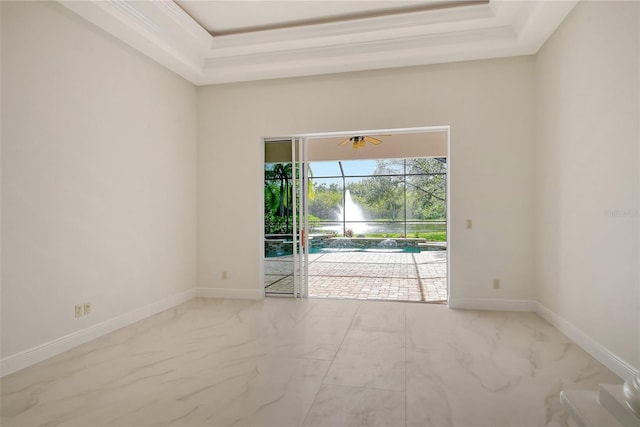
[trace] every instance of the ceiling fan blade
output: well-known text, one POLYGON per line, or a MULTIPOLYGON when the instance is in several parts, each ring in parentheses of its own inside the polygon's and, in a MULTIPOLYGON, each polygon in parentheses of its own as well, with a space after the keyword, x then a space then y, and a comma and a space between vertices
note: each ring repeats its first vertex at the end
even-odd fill
POLYGON ((381 144, 383 141, 376 138, 371 137, 369 136, 365 136, 363 139, 366 141, 375 145, 381 144))
POLYGON ((351 138, 348 138, 344 140, 340 143, 339 142, 339 146, 342 146, 346 144, 350 141, 351 141, 351 138))

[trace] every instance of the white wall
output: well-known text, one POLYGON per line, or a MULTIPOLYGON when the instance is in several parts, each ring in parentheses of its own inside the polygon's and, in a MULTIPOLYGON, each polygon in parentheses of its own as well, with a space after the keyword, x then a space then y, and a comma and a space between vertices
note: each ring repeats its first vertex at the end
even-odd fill
POLYGON ((111 38, 56 3, 2 2, 2 357, 6 357, 193 288, 195 283, 196 183, 196 92, 194 86, 111 38), (92 301, 93 314, 74 319, 74 305, 92 301))
POLYGON ((580 2, 538 54, 536 60, 536 242, 536 285, 540 302, 628 363, 640 368, 639 263, 639 122, 639 6, 638 2, 580 2))
POLYGON ((262 252, 263 137, 301 133, 413 127, 451 124, 451 146, 452 230, 450 238, 452 299, 475 298, 533 299, 533 163, 533 74, 532 57, 515 58, 398 69, 202 87, 198 88, 199 140, 199 247, 199 287, 225 289, 261 289, 260 260, 262 252), (493 277, 502 279, 502 290, 494 291, 491 285, 493 277), (473 218, 474 230, 464 230, 464 220, 473 218), (229 273, 228 280, 221 281, 222 270, 229 273))

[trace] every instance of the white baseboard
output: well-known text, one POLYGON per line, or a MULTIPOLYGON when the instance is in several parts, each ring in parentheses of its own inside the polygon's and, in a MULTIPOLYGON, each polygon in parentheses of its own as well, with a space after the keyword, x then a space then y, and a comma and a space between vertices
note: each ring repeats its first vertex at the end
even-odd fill
POLYGON ((555 327, 578 345, 593 357, 617 375, 623 380, 640 373, 639 369, 634 367, 612 352, 571 323, 546 307, 537 301, 536 313, 545 320, 555 327))
POLYGON ((499 299, 467 298, 457 299, 450 298, 448 306, 451 308, 456 309, 494 310, 492 311, 517 311, 536 312, 536 301, 532 300, 521 300, 499 299))
POLYGON ((174 295, 132 311, 94 325, 10 356, 0 360, 0 376, 4 376, 20 370, 61 353, 82 344, 170 308, 194 298, 196 293, 193 289, 174 295))
POLYGON ((465 299, 450 299, 449 307, 455 309, 493 310, 498 311, 521 311, 534 312, 564 334, 593 357, 621 378, 625 379, 640 373, 640 369, 636 368, 612 352, 571 323, 537 301, 531 300, 465 299))
MULTIPOLYGON (((24 351, 0 360, 0 377, 8 375, 111 332, 197 297, 212 298, 251 299, 258 300, 264 297, 260 289, 197 288, 164 299, 127 313, 24 351)), ((469 299, 450 299, 449 308, 504 311, 522 311, 535 312, 582 348, 597 360, 623 379, 640 373, 639 369, 634 367, 610 351, 578 328, 537 301, 529 300, 469 299)))
POLYGON ((195 293, 196 297, 209 298, 245 299, 261 300, 264 296, 262 289, 242 289, 220 288, 196 288, 195 293))

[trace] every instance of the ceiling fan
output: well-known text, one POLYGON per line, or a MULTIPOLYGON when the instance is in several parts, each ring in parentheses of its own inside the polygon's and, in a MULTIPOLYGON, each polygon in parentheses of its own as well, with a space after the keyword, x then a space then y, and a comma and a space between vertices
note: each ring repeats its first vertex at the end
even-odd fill
POLYGON ((383 141, 379 139, 369 136, 352 136, 342 141, 339 145, 341 146, 345 145, 351 141, 353 149, 364 148, 367 142, 376 145, 380 145, 383 141))

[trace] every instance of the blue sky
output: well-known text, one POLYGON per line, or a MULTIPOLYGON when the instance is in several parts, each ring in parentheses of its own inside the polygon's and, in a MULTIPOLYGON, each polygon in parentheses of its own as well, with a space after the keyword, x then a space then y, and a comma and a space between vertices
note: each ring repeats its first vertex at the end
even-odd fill
MULTIPOLYGON (((376 167, 376 160, 357 160, 355 161, 342 161, 345 175, 372 175, 376 167)), ((340 169, 337 161, 330 161, 326 162, 310 162, 310 166, 314 177, 331 176, 340 176, 340 169)))

